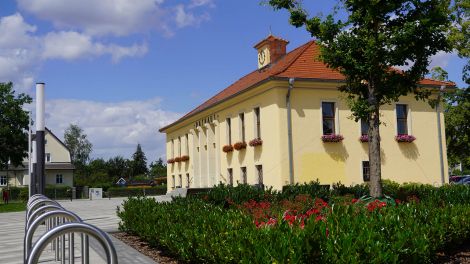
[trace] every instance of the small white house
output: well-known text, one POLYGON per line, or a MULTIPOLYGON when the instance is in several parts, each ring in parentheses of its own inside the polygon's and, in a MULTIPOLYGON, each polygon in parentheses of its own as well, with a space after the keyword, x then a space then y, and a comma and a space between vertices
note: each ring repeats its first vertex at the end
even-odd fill
MULTIPOLYGON (((64 143, 47 128, 46 127, 45 136, 45 161, 46 185, 73 186, 74 172, 74 167, 71 161, 71 156, 69 150, 64 143)), ((29 162, 28 158, 25 158, 22 166, 15 167, 10 165, 7 170, 0 171, 0 189, 8 186, 21 187, 28 186, 29 184, 28 166, 29 162)), ((32 136, 32 145, 36 144, 35 139, 35 135, 32 136)))

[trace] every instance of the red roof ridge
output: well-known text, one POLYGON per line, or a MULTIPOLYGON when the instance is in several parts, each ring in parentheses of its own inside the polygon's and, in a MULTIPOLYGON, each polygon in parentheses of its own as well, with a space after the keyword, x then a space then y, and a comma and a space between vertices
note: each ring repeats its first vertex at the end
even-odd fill
MULTIPOLYGON (((296 52, 297 50, 302 49, 294 58, 292 58, 290 63, 289 63, 284 67, 280 69, 278 69, 280 70, 271 76, 273 76, 278 75, 284 72, 292 66, 300 57, 309 47, 315 43, 315 40, 312 40, 308 42, 289 52, 288 54, 290 53, 296 52)), ((287 54, 285 55, 286 57, 287 55, 287 54)))
MULTIPOLYGON (((177 124, 190 117, 239 94, 266 81, 274 79, 279 79, 296 78, 308 80, 309 79, 319 79, 336 82, 344 80, 344 76, 337 70, 329 68, 322 60, 307 59, 308 56, 318 54, 319 44, 318 46, 315 40, 311 40, 306 43, 290 51, 276 61, 256 70, 250 72, 205 101, 177 120, 158 130, 161 132, 172 126, 177 124), (305 59, 300 60, 303 56, 305 59)), ((442 85, 455 86, 454 82, 445 82, 424 78, 420 82, 421 85, 439 86, 442 85)))

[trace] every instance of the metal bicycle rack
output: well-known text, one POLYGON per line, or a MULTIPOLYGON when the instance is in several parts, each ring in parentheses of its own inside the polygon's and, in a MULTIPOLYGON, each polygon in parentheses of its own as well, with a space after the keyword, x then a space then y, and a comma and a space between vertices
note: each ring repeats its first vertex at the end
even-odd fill
POLYGON ((74 213, 65 209, 58 203, 40 194, 32 195, 27 204, 25 227, 23 264, 37 264, 41 255, 48 245, 51 244, 51 248, 54 253, 54 260, 63 264, 67 263, 71 264, 75 264, 75 233, 79 233, 81 241, 80 246, 81 258, 81 264, 89 264, 89 236, 94 237, 104 249, 107 259, 107 264, 117 264, 118 262, 116 251, 108 235, 98 228, 92 225, 82 222, 81 218, 74 213), (46 226, 46 232, 40 236, 36 243, 33 244, 33 237, 38 227, 43 224, 46 226), (65 253, 68 245, 68 254, 65 253))

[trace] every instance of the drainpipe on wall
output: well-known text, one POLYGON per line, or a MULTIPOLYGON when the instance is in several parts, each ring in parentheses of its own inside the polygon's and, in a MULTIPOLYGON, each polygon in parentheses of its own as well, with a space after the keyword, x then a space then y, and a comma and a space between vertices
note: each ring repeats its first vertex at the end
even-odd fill
POLYGON ((441 93, 445 90, 446 86, 444 85, 442 86, 441 86, 438 94, 438 98, 436 107, 437 119, 438 138, 439 152, 440 164, 441 182, 443 186, 445 183, 444 163, 443 156, 442 137, 441 133, 440 108, 441 93))
POLYGON ((291 94, 295 80, 294 78, 289 78, 289 83, 288 92, 286 96, 287 116, 288 139, 288 144, 289 166, 289 174, 290 178, 289 178, 291 186, 293 183, 294 185, 294 177, 293 156, 293 147, 292 130, 292 126, 291 105, 291 94))

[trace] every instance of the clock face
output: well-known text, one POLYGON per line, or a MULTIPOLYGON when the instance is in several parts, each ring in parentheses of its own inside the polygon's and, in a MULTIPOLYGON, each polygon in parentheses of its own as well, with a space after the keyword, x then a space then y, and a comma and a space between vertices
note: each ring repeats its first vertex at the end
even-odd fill
POLYGON ((261 51, 260 51, 258 55, 259 63, 262 65, 264 65, 266 59, 266 55, 264 50, 263 50, 261 51))

